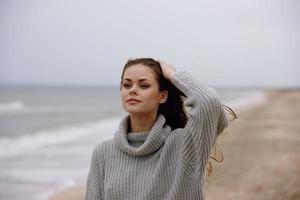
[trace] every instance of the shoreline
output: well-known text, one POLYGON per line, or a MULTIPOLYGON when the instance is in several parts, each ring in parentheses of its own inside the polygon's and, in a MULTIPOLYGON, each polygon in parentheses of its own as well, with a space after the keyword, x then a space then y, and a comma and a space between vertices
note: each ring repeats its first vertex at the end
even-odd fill
MULTIPOLYGON (((238 114, 238 119, 230 122, 228 127, 218 139, 217 144, 219 144, 218 149, 224 154, 224 161, 221 163, 213 163, 213 171, 206 184, 206 199, 210 200, 225 199, 223 200, 240 199, 247 200, 253 199, 262 200, 271 199, 277 200, 282 199, 295 200, 300 198, 300 190, 295 186, 300 185, 300 175, 296 176, 300 171, 296 166, 300 166, 300 157, 296 153, 300 151, 300 147, 297 147, 296 142, 300 143, 300 135, 295 134, 300 132, 300 127, 297 121, 300 116, 300 91, 288 90, 290 91, 270 90, 264 92, 266 99, 257 99, 250 103, 237 107, 233 106, 234 111, 238 114)), ((85 185, 76 185, 61 190, 50 196, 49 200, 80 200, 84 199, 85 191, 85 185)), ((233 105, 227 104, 231 107, 233 105)))

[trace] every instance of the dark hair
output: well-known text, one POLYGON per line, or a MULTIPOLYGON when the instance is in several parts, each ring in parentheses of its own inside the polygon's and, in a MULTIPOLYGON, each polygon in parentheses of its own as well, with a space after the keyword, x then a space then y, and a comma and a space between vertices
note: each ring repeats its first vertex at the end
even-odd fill
POLYGON ((159 84, 159 90, 161 91, 168 90, 168 97, 165 103, 159 105, 157 114, 163 114, 166 119, 166 124, 168 124, 172 129, 181 128, 185 127, 186 123, 187 123, 188 117, 184 109, 183 101, 187 97, 177 88, 168 80, 164 77, 161 68, 160 63, 151 58, 139 58, 135 59, 129 59, 125 65, 122 72, 121 81, 121 88, 124 74, 126 69, 133 65, 141 64, 150 68, 155 72, 155 77, 159 84))

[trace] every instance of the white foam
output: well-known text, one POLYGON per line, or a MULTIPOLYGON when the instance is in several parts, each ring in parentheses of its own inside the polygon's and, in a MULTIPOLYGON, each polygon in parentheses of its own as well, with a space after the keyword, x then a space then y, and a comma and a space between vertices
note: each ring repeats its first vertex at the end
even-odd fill
POLYGON ((245 94, 239 98, 235 98, 234 100, 225 102, 225 104, 229 106, 234 109, 240 109, 248 107, 259 104, 264 103, 266 100, 266 93, 263 91, 255 91, 253 92, 249 92, 245 94))
POLYGON ((0 105, 0 115, 19 114, 31 114, 60 113, 58 114, 65 113, 76 112, 93 111, 96 109, 98 109, 93 106, 84 105, 82 106, 68 106, 64 105, 62 106, 44 105, 40 106, 36 105, 37 106, 25 105, 23 102, 19 101, 14 101, 16 102, 2 103, 0 105))
POLYGON ((20 101, 12 101, 10 102, 1 102, 0 105, 0 113, 5 112, 7 112, 19 110, 23 109, 25 107, 24 102, 20 101))
POLYGON ((54 187, 51 191, 49 188, 49 190, 44 192, 40 194, 38 194, 36 195, 37 199, 42 200, 48 200, 50 196, 66 189, 76 185, 76 182, 72 180, 65 180, 59 188, 60 189, 54 189, 54 187))
POLYGON ((111 130, 115 130, 121 118, 119 117, 115 117, 113 118, 107 119, 80 125, 76 126, 64 127, 59 129, 51 130, 38 131, 37 133, 29 135, 25 135, 17 138, 0 138, 0 157, 8 157, 21 154, 22 153, 29 152, 46 145, 56 144, 72 140, 82 136, 98 132, 101 134, 102 139, 108 139, 112 137, 111 130))

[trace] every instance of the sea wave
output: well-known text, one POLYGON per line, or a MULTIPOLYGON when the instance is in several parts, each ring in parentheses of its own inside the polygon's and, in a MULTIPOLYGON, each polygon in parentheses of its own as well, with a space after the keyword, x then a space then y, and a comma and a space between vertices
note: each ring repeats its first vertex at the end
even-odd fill
POLYGON ((248 92, 243 93, 245 94, 239 93, 237 93, 237 94, 233 100, 228 100, 224 103, 234 109, 240 109, 250 107, 257 104, 264 103, 266 100, 266 92, 261 90, 258 91, 248 92), (240 94, 240 96, 237 95, 240 94))
POLYGON ((39 131, 35 133, 28 135, 24 135, 17 138, 10 138, 4 137, 0 138, 0 158, 7 157, 15 156, 23 153, 27 153, 35 150, 38 148, 48 145, 57 144, 75 139, 79 137, 88 135, 94 133, 99 132, 101 135, 103 140, 108 139, 112 136, 111 134, 113 130, 115 130, 120 120, 120 117, 108 118, 110 119, 100 120, 95 122, 91 122, 84 124, 70 126, 52 130, 47 130, 39 131))

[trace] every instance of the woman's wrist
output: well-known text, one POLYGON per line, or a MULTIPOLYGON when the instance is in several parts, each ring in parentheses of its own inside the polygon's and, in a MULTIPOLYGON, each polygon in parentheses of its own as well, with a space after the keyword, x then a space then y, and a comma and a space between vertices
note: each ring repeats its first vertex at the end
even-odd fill
POLYGON ((169 71, 167 76, 169 77, 165 77, 170 81, 173 80, 174 77, 176 73, 176 70, 171 70, 170 73, 169 71))

